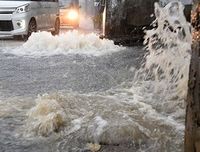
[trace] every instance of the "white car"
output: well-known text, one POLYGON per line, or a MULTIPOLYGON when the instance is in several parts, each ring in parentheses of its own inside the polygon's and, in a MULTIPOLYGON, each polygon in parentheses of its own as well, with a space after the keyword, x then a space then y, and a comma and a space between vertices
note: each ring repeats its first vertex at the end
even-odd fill
POLYGON ((34 32, 39 31, 37 30, 44 31, 51 31, 53 35, 59 34, 60 26, 59 11, 59 7, 58 0, 0 0, 0 37, 6 37, 21 36, 25 39, 26 39, 34 32))

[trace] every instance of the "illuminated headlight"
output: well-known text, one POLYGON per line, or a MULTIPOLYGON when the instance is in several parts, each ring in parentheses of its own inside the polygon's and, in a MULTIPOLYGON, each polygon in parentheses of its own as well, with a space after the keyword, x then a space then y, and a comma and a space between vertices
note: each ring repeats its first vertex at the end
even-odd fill
POLYGON ((77 11, 75 10, 70 10, 68 13, 67 18, 71 20, 75 20, 78 19, 78 15, 79 16, 77 11))
POLYGON ((30 11, 30 5, 28 4, 21 6, 16 9, 15 12, 16 14, 20 13, 24 13, 30 11))

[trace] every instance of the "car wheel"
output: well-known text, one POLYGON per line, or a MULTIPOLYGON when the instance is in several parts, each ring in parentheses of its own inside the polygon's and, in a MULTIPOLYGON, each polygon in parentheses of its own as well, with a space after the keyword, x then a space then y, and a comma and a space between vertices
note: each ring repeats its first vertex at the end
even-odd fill
POLYGON ((28 32, 26 36, 25 34, 23 37, 24 40, 28 40, 28 39, 31 35, 32 33, 37 31, 37 25, 35 20, 33 19, 32 19, 29 24, 28 28, 28 32))
POLYGON ((54 30, 55 28, 55 30, 51 32, 53 36, 54 35, 58 35, 60 31, 60 22, 59 18, 57 18, 55 24, 54 30))
POLYGON ((79 25, 78 24, 74 26, 74 29, 79 29, 79 25))

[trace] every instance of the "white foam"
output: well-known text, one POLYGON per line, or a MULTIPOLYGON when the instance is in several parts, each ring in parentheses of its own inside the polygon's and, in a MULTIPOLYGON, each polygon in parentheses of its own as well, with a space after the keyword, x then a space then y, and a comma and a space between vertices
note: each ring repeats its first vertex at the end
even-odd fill
POLYGON ((31 109, 28 114, 29 120, 28 118, 27 125, 26 125, 28 129, 27 130, 30 134, 30 132, 39 135, 46 136, 54 132, 59 130, 61 126, 63 126, 66 120, 66 114, 64 110, 60 104, 54 99, 48 98, 47 94, 43 96, 40 96, 36 101, 36 106, 31 109))
POLYGON ((51 33, 45 32, 43 32, 33 33, 27 42, 22 45, 21 47, 9 50, 4 50, 4 52, 9 53, 20 56, 38 57, 45 56, 61 55, 76 54, 81 54, 93 56, 99 56, 112 53, 117 52, 123 49, 124 48, 116 45, 115 46, 113 41, 104 39, 100 39, 98 35, 94 33, 86 34, 81 34, 77 31, 68 31, 68 32, 61 34, 58 36, 52 36, 51 33))
POLYGON ((145 69, 149 69, 151 73, 154 77, 155 83, 159 81, 161 86, 162 84, 164 89, 175 91, 179 97, 185 98, 187 94, 187 86, 189 73, 189 69, 191 54, 190 55, 191 50, 192 36, 191 37, 190 24, 186 20, 184 16, 183 11, 184 7, 181 2, 172 2, 167 5, 162 9, 156 2, 155 7, 156 20, 157 26, 153 29, 146 32, 145 40, 145 44, 147 44, 147 49, 150 51, 146 58, 145 69))
POLYGON ((102 133, 104 129, 108 124, 108 122, 101 117, 99 116, 98 116, 94 118, 94 122, 97 126, 96 127, 95 134, 98 136, 100 136, 102 133))

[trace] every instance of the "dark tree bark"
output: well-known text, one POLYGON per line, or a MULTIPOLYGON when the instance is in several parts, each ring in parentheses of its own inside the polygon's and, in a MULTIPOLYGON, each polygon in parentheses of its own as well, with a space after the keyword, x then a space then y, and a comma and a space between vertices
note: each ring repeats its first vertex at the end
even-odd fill
POLYGON ((187 106, 186 109, 186 118, 185 139, 185 152, 200 152, 200 27, 199 29, 200 23, 200 17, 199 19, 200 11, 200 0, 194 0, 194 4, 191 16, 191 22, 194 28, 193 31, 192 55, 190 67, 189 81, 188 86, 187 106))

